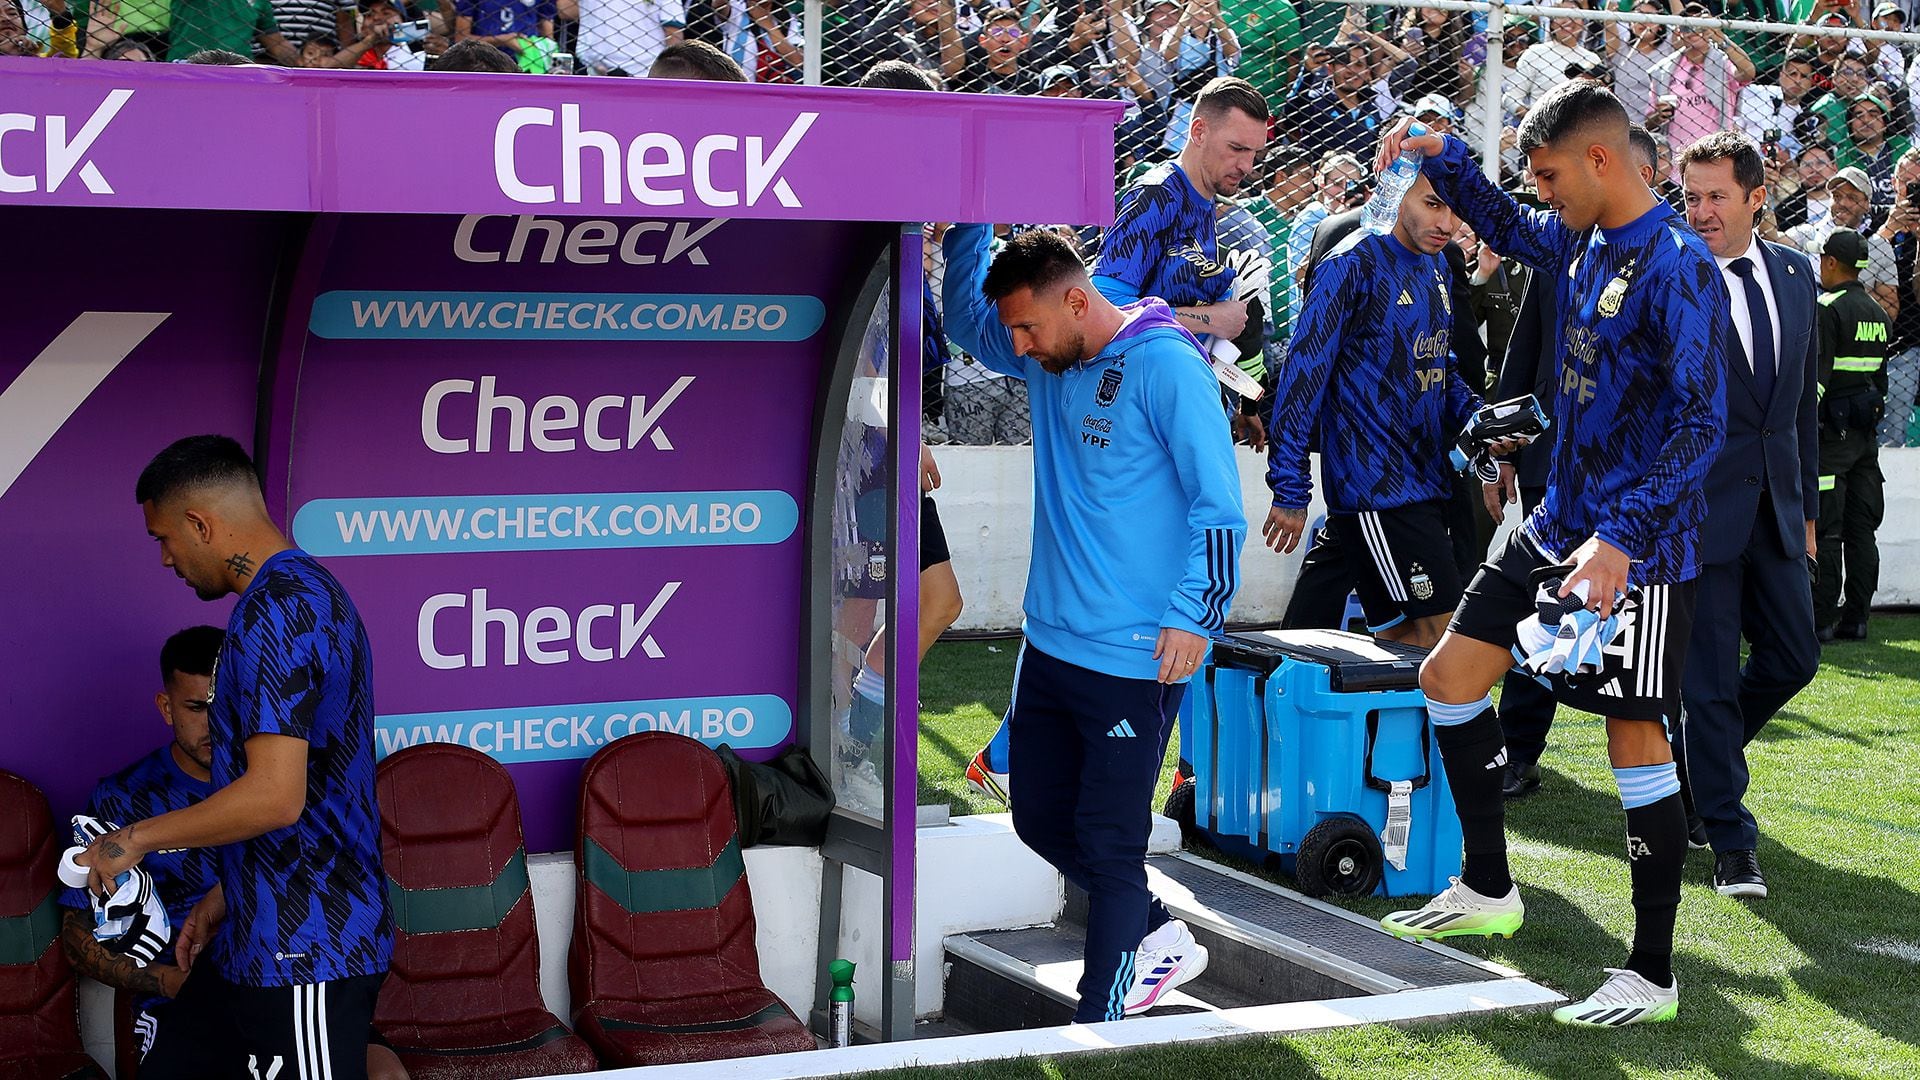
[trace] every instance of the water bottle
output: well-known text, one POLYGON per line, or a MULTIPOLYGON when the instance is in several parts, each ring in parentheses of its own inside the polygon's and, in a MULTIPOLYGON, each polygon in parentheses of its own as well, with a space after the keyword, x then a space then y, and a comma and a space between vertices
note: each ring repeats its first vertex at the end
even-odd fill
MULTIPOLYGON (((1363 210, 1361 226, 1367 232, 1380 235, 1390 234, 1395 227, 1401 203, 1420 174, 1424 154, 1409 147, 1404 147, 1398 157, 1377 179, 1375 189, 1363 210)), ((1412 138, 1428 135, 1428 129, 1423 124, 1415 123, 1409 126, 1406 136, 1412 138)))
POLYGON ((830 1046, 843 1047, 851 1045, 854 998, 853 984, 855 964, 847 959, 836 959, 829 966, 829 973, 832 983, 830 998, 830 1046))

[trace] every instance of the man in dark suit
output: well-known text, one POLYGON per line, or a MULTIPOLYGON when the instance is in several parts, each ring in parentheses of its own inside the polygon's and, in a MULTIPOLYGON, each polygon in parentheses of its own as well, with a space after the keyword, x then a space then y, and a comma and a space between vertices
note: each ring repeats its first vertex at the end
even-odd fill
POLYGON ((1689 221, 1705 240, 1726 277, 1733 315, 1727 348, 1726 439, 1704 487, 1708 512, 1701 530, 1701 568, 1691 646, 1683 680, 1683 732, 1688 783, 1715 854, 1714 887, 1723 895, 1764 899, 1768 890, 1757 860, 1758 825, 1742 801, 1749 782, 1744 750, 1765 723, 1815 676, 1819 657, 1812 607, 1811 572, 1818 507, 1816 273, 1801 253, 1757 238, 1753 228, 1765 200, 1763 160, 1758 146, 1742 134, 1724 131, 1704 137, 1679 155, 1689 221), (1742 635, 1751 645, 1748 664, 1739 665, 1742 635))

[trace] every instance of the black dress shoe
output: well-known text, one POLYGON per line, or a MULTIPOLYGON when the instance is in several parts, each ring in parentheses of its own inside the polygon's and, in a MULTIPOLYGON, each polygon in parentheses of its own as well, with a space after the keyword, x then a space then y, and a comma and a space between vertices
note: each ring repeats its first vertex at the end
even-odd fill
POLYGON ((1714 889, 1722 895, 1742 898, 1763 899, 1768 896, 1768 888, 1758 865, 1756 854, 1753 850, 1732 850, 1717 855, 1713 881, 1714 889))
POLYGON ((1866 623, 1841 623, 1834 630, 1835 637, 1841 640, 1865 640, 1868 636, 1866 623))
POLYGON ((1521 799, 1538 790, 1542 781, 1539 767, 1536 762, 1510 762, 1505 766, 1502 792, 1505 799, 1521 799))
POLYGON ((1819 627, 1816 632, 1817 640, 1822 643, 1829 643, 1835 640, 1836 636, 1836 631, 1833 625, 1819 627))
POLYGON ((1710 848, 1710 842, 1702 819, 1690 811, 1686 815, 1688 834, 1688 845, 1691 850, 1698 850, 1710 848))

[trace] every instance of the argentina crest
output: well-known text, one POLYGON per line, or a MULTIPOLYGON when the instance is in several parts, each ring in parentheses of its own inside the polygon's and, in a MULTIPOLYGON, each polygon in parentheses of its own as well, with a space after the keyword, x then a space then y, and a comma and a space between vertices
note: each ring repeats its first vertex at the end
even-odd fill
POLYGON ((1434 592, 1434 585, 1430 576, 1425 570, 1423 565, 1417 562, 1410 565, 1408 582, 1411 593, 1415 599, 1422 600, 1430 599, 1434 592))
POLYGON ((1096 391, 1096 404, 1101 407, 1110 407, 1116 399, 1118 390, 1124 376, 1124 366, 1115 364, 1103 372, 1096 391))
POLYGON ((1634 269, 1633 263, 1629 262, 1627 266, 1609 282, 1603 291, 1597 303, 1597 313, 1602 318, 1610 318, 1620 312, 1634 269))

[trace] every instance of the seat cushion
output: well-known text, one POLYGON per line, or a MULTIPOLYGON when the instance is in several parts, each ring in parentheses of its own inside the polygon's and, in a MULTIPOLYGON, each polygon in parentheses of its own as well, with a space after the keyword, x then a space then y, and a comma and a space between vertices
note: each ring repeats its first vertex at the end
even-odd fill
POLYGON ((499 1080, 596 1071, 600 1063, 592 1049, 549 1012, 527 1012, 500 1018, 478 1018, 470 1024, 417 1027, 406 1033, 411 1038, 397 1038, 391 1031, 384 1034, 414 1080, 499 1080))
POLYGON ((772 992, 747 990, 710 994, 687 994, 669 1001, 641 1002, 593 1002, 576 1014, 576 1027, 610 1066, 644 1066, 817 1050, 813 1036, 772 992))

